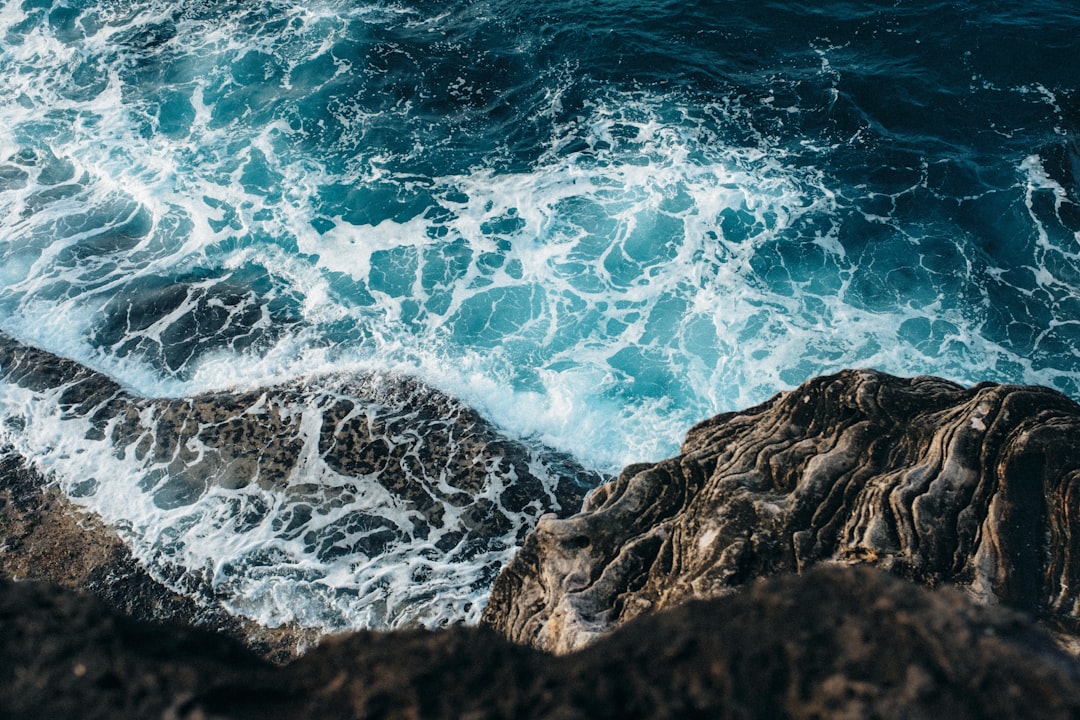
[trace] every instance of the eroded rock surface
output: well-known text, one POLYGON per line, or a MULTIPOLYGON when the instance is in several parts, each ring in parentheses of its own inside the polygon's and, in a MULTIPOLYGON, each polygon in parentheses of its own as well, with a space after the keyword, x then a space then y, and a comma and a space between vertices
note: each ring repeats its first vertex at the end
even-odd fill
POLYGON ((955 590, 932 592, 874 569, 833 566, 755 584, 725 598, 690 603, 671 611, 636 619, 581 652, 559 657, 513 644, 486 628, 460 626, 439 631, 364 632, 332 639, 285 668, 273 669, 223 639, 178 628, 155 628, 112 615, 91 599, 32 584, 0 583, 0 710, 15 717, 148 718, 475 718, 780 718, 1072 718, 1080 714, 1080 675, 1076 664, 1026 617, 1003 608, 976 605, 955 590))
POLYGON ((984 603, 999 602, 1034 614, 1065 635, 1075 634, 1080 616, 1080 523, 1080 406, 1051 389, 983 384, 967 389, 934 377, 903 379, 869 371, 848 371, 814 380, 748 411, 721 415, 695 426, 688 434, 679 456, 653 464, 632 466, 588 496, 581 513, 564 519, 544 517, 495 585, 483 620, 513 640, 556 652, 571 651, 632 618, 694 599, 718 596, 755 579, 779 573, 801 571, 821 561, 873 564, 930 587, 953 582, 984 603))
POLYGON ((25 459, 42 460, 65 495, 104 514, 108 524, 121 528, 137 559, 170 588, 241 615, 333 629, 358 625, 391 626, 479 614, 479 598, 536 520, 544 513, 570 514, 579 508, 585 490, 601 480, 564 455, 507 438, 470 407, 412 378, 373 373, 308 378, 279 386, 178 398, 143 398, 100 373, 0 334, 0 380, 5 381, 4 436, 25 459), (306 597, 279 600, 278 576, 306 597))

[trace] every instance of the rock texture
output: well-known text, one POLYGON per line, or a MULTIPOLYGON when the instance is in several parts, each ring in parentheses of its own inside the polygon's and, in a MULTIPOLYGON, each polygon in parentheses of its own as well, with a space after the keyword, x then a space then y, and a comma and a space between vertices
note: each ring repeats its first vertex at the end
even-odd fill
POLYGON ((977 599, 1034 613, 1066 637, 1076 634, 1080 597, 1080 406, 1050 389, 983 384, 967 389, 934 377, 903 379, 869 371, 848 371, 814 380, 748 411, 721 415, 693 427, 678 456, 653 464, 632 466, 588 496, 581 513, 567 518, 544 517, 495 585, 483 621, 516 641, 556 652, 571 652, 632 618, 694 599, 720 596, 755 579, 779 573, 803 571, 821 561, 876 565, 924 585, 957 584, 977 599))
MULTIPOLYGON (((250 391, 218 392, 183 398, 144 398, 96 371, 0 334, 0 381, 6 382, 0 436, 14 447, 16 466, 44 456, 47 467, 62 467, 51 479, 70 498, 89 506, 106 483, 127 546, 156 581, 206 606, 243 614, 254 601, 253 616, 277 611, 289 623, 291 608, 264 607, 273 600, 251 600, 251 585, 295 566, 315 585, 344 568, 374 568, 364 576, 359 569, 340 596, 361 595, 376 624, 406 624, 427 613, 479 612, 476 601, 542 513, 570 514, 579 508, 586 488, 602 480, 562 454, 507 438, 471 408, 415 379, 370 372, 308 379, 250 391), (390 586, 374 561, 431 576, 443 571, 437 593, 412 576, 390 586), (242 548, 233 556, 207 555, 232 546, 242 548), (454 609, 435 607, 449 595, 454 609), (123 505, 138 507, 125 517, 123 505), (257 540, 237 542, 246 533, 257 540)), ((112 573, 106 553, 92 545, 60 545, 43 553, 88 553, 75 563, 97 562, 99 573, 112 573)), ((30 562, 10 572, 63 582, 64 562, 30 562)), ((338 607, 321 612, 313 623, 347 626, 338 607)), ((0 486, 18 479, 5 471, 0 486)))
MULTIPOLYGON (((745 718, 1080 718, 1080 664, 1061 649, 1034 616, 1064 637, 1077 631, 1075 513, 1080 485, 1080 406, 1048 389, 983 385, 966 389, 935 378, 904 379, 854 370, 816 380, 748 411, 719 416, 692 429, 678 458, 632 467, 590 495, 578 516, 544 516, 496 583, 482 626, 333 636, 282 668, 217 632, 149 624, 109 608, 203 624, 245 636, 236 623, 155 583, 102 525, 72 515, 67 501, 13 450, 0 454, 0 569, 11 575, 41 575, 94 590, 102 600, 43 583, 0 581, 0 720, 7 717, 162 718, 745 718)), ((436 493, 446 509, 487 498, 500 513, 515 500, 509 485, 492 484, 492 472, 532 451, 498 450, 475 476, 478 494, 470 500, 446 489, 470 481, 461 447, 484 457, 483 427, 461 436, 441 413, 459 411, 410 384, 399 390, 417 402, 384 403, 331 389, 275 389, 257 397, 226 394, 179 400, 142 400, 86 369, 0 342, 0 368, 9 382, 49 395, 97 442, 168 466, 193 439, 210 449, 176 465, 177 481, 144 486, 163 504, 193 502, 216 483, 294 485, 289 453, 272 449, 254 458, 233 451, 244 444, 301 439, 341 475, 386 477, 389 489, 437 525, 436 493), (466 476, 429 485, 432 467, 460 468, 466 476), (280 410, 296 399, 317 425, 280 410), (452 450, 409 437, 429 430, 452 450), (256 422, 244 419, 252 407, 265 409, 256 422)), ((466 534, 501 522, 479 511, 460 528, 466 534)))
MULTIPOLYGON (((106 376, 70 360, 18 342, 0 332, 0 379, 52 397, 66 419, 87 418, 87 440, 109 442, 116 454, 141 464, 146 473, 143 484, 161 507, 189 505, 215 485, 238 489, 253 484, 268 488, 289 486, 293 495, 304 491, 291 482, 310 449, 332 470, 346 477, 378 477, 383 485, 428 523, 440 524, 447 504, 466 510, 467 528, 489 536, 510 527, 506 515, 546 507, 576 509, 589 482, 600 478, 563 455, 508 440, 474 410, 413 378, 374 373, 310 378, 290 384, 250 391, 210 393, 188 398, 158 399, 139 397, 106 376), (495 474, 516 478, 493 496, 489 488, 495 474), (549 466, 555 467, 553 489, 533 469, 549 466)), ((26 420, 8 417, 6 423, 16 426, 26 420)))
POLYGON ((273 669, 231 642, 197 631, 149 626, 110 614, 94 600, 38 584, 0 582, 0 717, 160 718, 522 718, 937 718, 1071 718, 1080 715, 1080 676, 1077 665, 1057 649, 1047 635, 1024 616, 1000 607, 979 606, 952 590, 933 592, 869 568, 823 567, 799 576, 776 577, 724 598, 690 603, 672 611, 636 619, 581 652, 556 657, 508 642, 487 628, 456 627, 436 632, 361 633, 330 640, 285 668, 273 669))

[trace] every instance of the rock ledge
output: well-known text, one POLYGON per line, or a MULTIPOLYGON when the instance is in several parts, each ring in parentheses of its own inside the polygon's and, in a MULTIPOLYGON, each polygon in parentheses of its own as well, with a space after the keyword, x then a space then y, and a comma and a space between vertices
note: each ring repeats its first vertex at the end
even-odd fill
POLYGON ((678 457, 630 467, 588 496, 581 513, 565 518, 543 517, 496 583, 482 621, 513 640, 557 653, 575 650, 632 618, 697 599, 721 596, 757 578, 800 571, 823 561, 876 566, 923 585, 956 584, 981 603, 1000 603, 1036 615, 1066 638, 1075 637, 1080 616, 1080 442, 1080 405, 1047 388, 981 384, 968 389, 931 376, 903 379, 871 371, 847 371, 816 379, 750 410, 717 416, 691 429, 678 457))

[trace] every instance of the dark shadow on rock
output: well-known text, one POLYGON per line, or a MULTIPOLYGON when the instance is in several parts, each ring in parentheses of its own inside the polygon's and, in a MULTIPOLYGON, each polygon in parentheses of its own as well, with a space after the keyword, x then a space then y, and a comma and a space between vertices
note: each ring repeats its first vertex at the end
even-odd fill
POLYGON ((0 714, 6 717, 157 718, 591 718, 952 718, 1071 718, 1080 713, 1080 672, 1043 631, 1023 615, 1003 608, 975 604, 955 590, 929 591, 874 569, 824 565, 801 576, 786 575, 751 585, 724 598, 688 603, 674 610, 637 618, 580 652, 557 657, 508 642, 490 629, 460 626, 438 631, 365 632, 331 639, 284 669, 266 665, 239 646, 202 632, 146 625, 112 615, 93 599, 35 583, 0 583, 0 714))

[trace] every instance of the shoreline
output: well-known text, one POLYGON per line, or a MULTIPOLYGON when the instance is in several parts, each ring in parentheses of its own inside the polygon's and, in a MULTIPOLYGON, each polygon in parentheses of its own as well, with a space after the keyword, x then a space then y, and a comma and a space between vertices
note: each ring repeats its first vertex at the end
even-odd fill
MULTIPOLYGON (((561 513, 540 516, 496 578, 480 625, 326 634, 292 625, 269 629, 229 614, 222 605, 177 595, 140 564, 118 533, 70 500, 11 447, 0 448, 0 575, 29 581, 0 580, 2 655, 18 673, 0 679, 0 696, 27 712, 90 707, 85 716, 272 717, 458 717, 679 717, 688 712, 835 717, 947 712, 957 717, 1032 716, 1071 717, 1080 712, 1080 665, 1075 656, 1078 621, 1072 605, 1073 485, 1080 480, 1080 451, 1066 441, 1080 430, 1080 405, 1047 388, 982 384, 967 388, 933 377, 899 378, 865 370, 822 376, 755 407, 706 419, 690 430, 679 456, 630 466, 587 496, 579 512, 562 498, 561 513), (1057 572, 1058 594, 1038 579, 1057 572)), ((69 411, 91 416, 124 401, 75 364, 62 363, 36 376, 18 363, 2 366, 5 376, 66 395, 69 411)), ((507 440, 491 435, 468 446, 473 453, 498 449, 499 492, 512 490, 507 440)), ((453 426, 449 418, 413 407, 398 433, 453 426)), ((357 462, 354 445, 342 444, 340 462, 357 462)), ((387 488, 403 482, 385 465, 387 488)), ((271 436, 288 422, 261 428, 271 436)), ((466 407, 453 417, 474 418, 466 407)))

